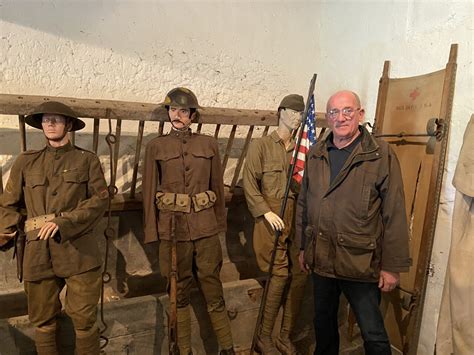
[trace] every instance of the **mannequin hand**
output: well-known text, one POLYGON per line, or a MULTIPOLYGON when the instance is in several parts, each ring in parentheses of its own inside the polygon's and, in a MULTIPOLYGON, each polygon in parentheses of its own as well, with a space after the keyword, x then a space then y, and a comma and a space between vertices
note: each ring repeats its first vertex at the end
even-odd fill
POLYGON ((275 230, 282 231, 285 227, 283 220, 276 214, 273 212, 270 211, 266 213, 265 212, 264 217, 271 226, 273 230, 275 230))
POLYGON ((59 228, 57 224, 53 222, 46 222, 41 228, 38 234, 39 239, 42 240, 46 240, 52 238, 58 232, 59 228))

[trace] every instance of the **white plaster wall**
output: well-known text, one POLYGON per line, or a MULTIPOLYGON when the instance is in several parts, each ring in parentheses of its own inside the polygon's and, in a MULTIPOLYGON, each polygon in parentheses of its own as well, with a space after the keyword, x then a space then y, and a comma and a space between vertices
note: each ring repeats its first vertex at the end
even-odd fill
MULTIPOLYGON (((182 1, 0 0, 0 92, 159 102, 170 88, 180 85, 193 89, 203 105, 210 106, 270 109, 275 108, 282 96, 290 92, 305 94, 312 73, 318 73, 316 88, 317 109, 323 111, 328 96, 336 90, 346 87, 359 92, 370 118, 374 114, 379 79, 385 59, 392 60, 391 77, 411 76, 442 69, 447 63, 450 43, 459 43, 458 68, 444 190, 442 195, 433 258, 435 273, 429 284, 418 354, 432 354, 450 236, 450 225, 454 194, 451 182, 464 129, 474 108, 473 79, 473 6, 471 1, 277 1, 182 1)), ((0 146, 3 163, 19 152, 3 139, 0 146)), ((6 128, 16 128, 16 120, 1 117, 1 125, 6 128)), ((0 139, 9 135, 3 129, 0 139)), ((128 143, 129 149, 134 150, 134 143, 128 143)))

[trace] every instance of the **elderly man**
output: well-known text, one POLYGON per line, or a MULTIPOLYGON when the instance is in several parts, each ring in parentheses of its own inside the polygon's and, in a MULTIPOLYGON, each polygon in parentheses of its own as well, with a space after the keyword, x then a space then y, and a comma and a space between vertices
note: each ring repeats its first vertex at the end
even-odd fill
POLYGON ((243 185, 249 211, 256 218, 253 237, 253 243, 259 268, 264 272, 268 272, 275 238, 275 229, 282 232, 279 240, 267 298, 264 307, 261 328, 256 345, 263 354, 296 354, 296 350, 290 339, 300 307, 306 280, 306 274, 299 269, 298 262, 299 249, 295 245, 293 224, 294 218, 296 193, 291 189, 288 197, 286 209, 283 219, 278 216, 283 201, 291 159, 294 149, 293 131, 299 127, 301 120, 301 114, 304 109, 303 97, 295 94, 285 96, 278 107, 279 124, 278 128, 268 136, 254 140, 249 148, 243 173, 243 185), (280 331, 280 335, 274 342, 271 336, 280 306, 283 306, 283 316, 280 331))
POLYGON ((339 91, 328 99, 326 116, 332 132, 310 149, 301 192, 297 204, 297 235, 301 249, 299 259, 302 270, 313 272, 315 312, 316 354, 338 354, 339 342, 337 315, 340 292, 344 293, 354 312, 362 334, 366 354, 391 354, 390 345, 379 306, 381 292, 391 292, 399 282, 399 273, 408 271, 411 261, 409 257, 408 236, 403 187, 399 163, 395 154, 387 143, 374 137, 360 124, 364 118, 364 110, 357 95, 350 91, 339 91))
POLYGON ((172 128, 169 134, 158 137, 149 142, 146 148, 143 181, 144 224, 145 244, 160 240, 159 251, 160 270, 163 276, 168 279, 170 275, 170 251, 172 244, 171 237, 174 221, 177 244, 177 327, 178 345, 181 355, 192 354, 191 341, 190 294, 195 274, 206 301, 208 313, 223 355, 234 354, 231 330, 223 296, 223 289, 219 276, 222 263, 222 254, 219 233, 226 231, 226 220, 223 177, 217 142, 213 137, 191 132, 190 125, 198 118, 200 106, 194 93, 186 88, 179 87, 170 91, 161 105, 166 107, 172 128))
POLYGON ((20 229, 24 229, 26 236, 24 267, 25 290, 27 295, 29 319, 35 327, 35 341, 38 354, 58 354, 56 339, 57 317, 61 311, 59 294, 66 284, 65 310, 73 322, 76 335, 76 353, 82 355, 99 354, 99 334, 96 322, 96 315, 101 286, 101 258, 93 229, 105 212, 108 200, 108 191, 99 159, 95 154, 72 145, 68 138, 68 132, 82 129, 84 124, 69 107, 58 102, 45 102, 25 119, 30 126, 43 130, 47 143, 44 149, 24 152, 14 161, 4 193, 0 198, 0 246, 11 242, 20 229), (24 226, 20 209, 26 207, 27 217, 24 226))

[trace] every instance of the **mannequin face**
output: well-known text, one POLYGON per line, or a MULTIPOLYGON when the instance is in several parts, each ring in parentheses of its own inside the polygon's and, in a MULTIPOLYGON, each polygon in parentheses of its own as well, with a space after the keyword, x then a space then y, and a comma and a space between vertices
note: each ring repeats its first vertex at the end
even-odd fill
POLYGON ((168 111, 168 115, 171 122, 174 128, 180 130, 187 129, 191 124, 196 114, 194 111, 191 115, 191 111, 189 108, 179 107, 170 106, 168 111))
POLYGON ((64 116, 56 114, 43 114, 42 119, 42 125, 44 133, 47 139, 51 141, 62 141, 71 127, 71 124, 68 124, 67 120, 64 116))
POLYGON ((280 110, 280 122, 282 123, 291 130, 294 130, 298 128, 301 122, 301 112, 297 111, 287 108, 280 110))

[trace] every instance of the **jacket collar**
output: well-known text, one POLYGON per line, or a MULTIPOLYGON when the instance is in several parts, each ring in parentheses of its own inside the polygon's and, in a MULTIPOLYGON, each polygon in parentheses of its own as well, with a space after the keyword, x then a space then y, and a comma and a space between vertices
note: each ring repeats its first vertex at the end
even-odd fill
POLYGON ((188 137, 192 135, 192 131, 191 128, 189 128, 185 130, 181 131, 182 130, 177 130, 173 128, 172 128, 169 134, 174 137, 181 138, 183 138, 188 137))
POLYGON ((66 144, 60 147, 53 147, 48 143, 45 148, 46 150, 46 151, 58 154, 61 154, 65 153, 74 149, 74 147, 70 141, 69 140, 66 144))
MULTIPOLYGON (((360 125, 359 128, 361 131, 361 142, 359 148, 354 148, 357 150, 357 154, 364 154, 371 153, 379 149, 379 145, 376 140, 368 131, 364 126, 360 125)), ((324 140, 318 142, 313 152, 312 151, 312 156, 319 157, 323 156, 327 157, 327 152, 328 142, 332 142, 333 137, 333 133, 331 131, 324 140)))
MULTIPOLYGON (((276 143, 280 143, 280 141, 282 145, 283 144, 283 140, 281 138, 278 134, 276 130, 270 134, 271 139, 276 143)), ((288 149, 286 149, 286 151, 290 151, 294 150, 295 144, 295 142, 293 138, 290 139, 290 144, 288 149)))

